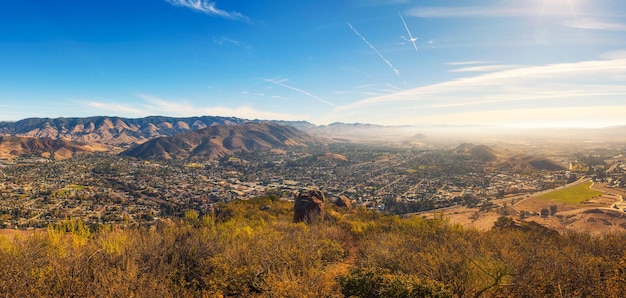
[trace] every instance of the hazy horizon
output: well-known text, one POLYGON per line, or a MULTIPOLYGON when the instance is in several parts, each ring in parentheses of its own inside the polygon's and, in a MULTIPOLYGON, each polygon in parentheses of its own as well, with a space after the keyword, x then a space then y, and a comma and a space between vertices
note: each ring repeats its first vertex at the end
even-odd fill
POLYGON ((74 116, 44 117, 29 117, 13 120, 6 120, 0 119, 0 123, 13 123, 29 119, 60 119, 83 118, 96 118, 101 117, 114 118, 137 119, 153 117, 180 118, 207 117, 222 117, 227 118, 232 117, 250 121, 307 122, 318 127, 329 126, 334 124, 355 125, 370 125, 391 128, 441 129, 485 129, 508 130, 541 129, 600 129, 626 127, 626 123, 604 126, 572 126, 550 125, 545 126, 531 125, 524 126, 501 124, 461 124, 429 123, 399 124, 395 125, 363 122, 344 122, 338 121, 320 124, 303 119, 297 120, 274 119, 244 118, 231 115, 197 115, 185 116, 158 114, 134 117, 130 117, 112 114, 102 115, 74 116))

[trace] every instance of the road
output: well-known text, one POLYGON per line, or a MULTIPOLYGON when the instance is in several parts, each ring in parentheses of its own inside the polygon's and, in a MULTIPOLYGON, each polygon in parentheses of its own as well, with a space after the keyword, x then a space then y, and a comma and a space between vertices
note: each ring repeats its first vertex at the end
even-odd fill
POLYGON ((610 167, 608 167, 610 168, 606 170, 605 173, 608 174, 617 168, 620 164, 621 163, 615 163, 610 167))
POLYGON ((419 188, 423 182, 425 180, 423 179, 416 184, 408 188, 401 196, 402 197, 406 197, 407 194, 412 191, 419 188))
POLYGON ((382 187, 376 191, 376 194, 378 194, 386 188, 387 188, 392 185, 396 183, 405 178, 406 177, 402 176, 400 177, 386 185, 382 187))

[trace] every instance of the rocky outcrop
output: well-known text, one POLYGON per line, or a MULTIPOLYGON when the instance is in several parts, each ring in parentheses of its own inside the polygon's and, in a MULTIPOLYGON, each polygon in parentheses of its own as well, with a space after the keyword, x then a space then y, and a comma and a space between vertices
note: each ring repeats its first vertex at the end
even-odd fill
POLYGON ((303 222, 307 223, 311 223, 317 221, 321 221, 323 217, 323 213, 324 203, 326 200, 324 195, 322 191, 314 189, 302 189, 297 195, 295 199, 294 210, 294 215, 293 219, 294 223, 303 222))
POLYGON ((335 205, 339 207, 349 208, 351 207, 351 203, 350 199, 346 196, 342 196, 344 195, 340 196, 339 196, 335 202, 335 205))

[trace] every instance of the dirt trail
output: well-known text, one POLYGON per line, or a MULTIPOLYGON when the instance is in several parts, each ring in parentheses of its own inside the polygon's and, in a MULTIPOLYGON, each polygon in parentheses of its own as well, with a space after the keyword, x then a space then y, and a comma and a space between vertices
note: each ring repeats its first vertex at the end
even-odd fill
POLYGON ((330 265, 325 268, 324 281, 329 284, 332 284, 332 288, 338 292, 341 292, 341 287, 337 279, 340 276, 347 274, 351 268, 355 266, 357 258, 357 254, 358 250, 355 241, 352 239, 350 239, 348 245, 348 253, 344 260, 341 262, 330 265))

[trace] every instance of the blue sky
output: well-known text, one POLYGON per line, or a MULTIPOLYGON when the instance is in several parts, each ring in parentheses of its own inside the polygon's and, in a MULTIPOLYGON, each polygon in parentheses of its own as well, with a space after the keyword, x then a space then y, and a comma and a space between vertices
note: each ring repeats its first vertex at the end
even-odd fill
POLYGON ((32 0, 28 1, 0 1, 0 120, 16 120, 29 117, 68 117, 102 115, 132 117, 155 115, 178 116, 216 115, 258 119, 304 120, 317 124, 336 122, 357 122, 390 125, 444 124, 449 125, 490 125, 520 127, 562 126, 597 127, 626 124, 626 4, 621 0, 535 0, 471 1, 383 0, 305 1, 283 0, 261 1, 237 0, 114 0, 66 1, 32 0))

